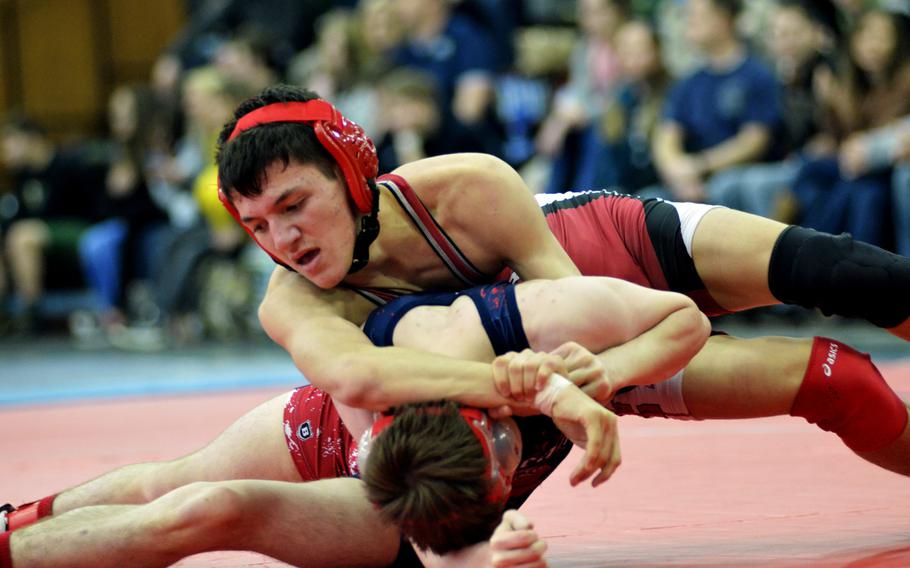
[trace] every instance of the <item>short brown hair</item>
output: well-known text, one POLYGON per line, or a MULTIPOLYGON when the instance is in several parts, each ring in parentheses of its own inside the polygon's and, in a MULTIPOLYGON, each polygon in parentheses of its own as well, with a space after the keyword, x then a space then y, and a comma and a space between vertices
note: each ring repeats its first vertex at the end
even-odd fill
POLYGON ((400 527, 403 534, 422 550, 429 549, 437 554, 445 554, 488 539, 501 519, 503 504, 488 501, 491 483, 487 473, 490 464, 475 434, 461 415, 457 404, 449 401, 416 405, 407 405, 396 410, 396 417, 392 424, 372 441, 365 469, 361 473, 366 485, 369 499, 379 507, 382 515, 400 527))
POLYGON ((242 102, 235 111, 234 118, 225 125, 218 139, 216 158, 220 183, 223 190, 230 198, 234 192, 248 198, 255 198, 262 193, 266 169, 275 163, 281 163, 286 167, 293 161, 306 165, 311 164, 318 168, 327 178, 338 179, 338 163, 317 138, 312 126, 306 123, 284 122, 261 124, 249 129, 233 140, 228 140, 239 119, 257 109, 279 102, 304 102, 320 98, 315 92, 288 85, 274 85, 267 88, 257 95, 242 102))

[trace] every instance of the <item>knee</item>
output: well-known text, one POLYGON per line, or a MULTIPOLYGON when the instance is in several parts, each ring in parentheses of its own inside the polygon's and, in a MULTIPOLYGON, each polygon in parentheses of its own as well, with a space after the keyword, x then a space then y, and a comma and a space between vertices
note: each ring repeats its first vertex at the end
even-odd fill
POLYGON ((867 354, 861 353, 838 341, 826 338, 817 337, 814 341, 808 365, 801 386, 791 409, 791 415, 801 417, 827 431, 833 432, 840 436, 846 445, 857 452, 870 452, 885 448, 899 438, 904 431, 908 422, 907 406, 888 385, 867 354))
POLYGON ((149 517, 154 525, 151 529, 159 534, 165 543, 169 539, 190 540, 205 548, 216 546, 221 542, 231 538, 231 528, 240 526, 245 506, 245 500, 242 493, 226 483, 206 482, 197 482, 177 489, 161 497, 149 505, 158 511, 149 517))

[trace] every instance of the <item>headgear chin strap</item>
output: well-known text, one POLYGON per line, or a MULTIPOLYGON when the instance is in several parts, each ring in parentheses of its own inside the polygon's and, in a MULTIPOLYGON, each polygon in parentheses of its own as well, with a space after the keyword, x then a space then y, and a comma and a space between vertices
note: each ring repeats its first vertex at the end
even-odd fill
MULTIPOLYGON (((226 143, 231 141, 245 131, 264 124, 288 122, 308 123, 313 129, 318 141, 332 155, 342 172, 346 186, 358 212, 363 214, 355 243, 354 257, 349 273, 362 269, 369 262, 369 247, 379 233, 378 211, 378 191, 374 181, 378 173, 378 158, 374 144, 359 125, 347 119, 327 101, 320 99, 313 99, 305 102, 285 102, 273 103, 254 110, 240 118, 226 143)), ((239 214, 219 184, 219 199, 235 219, 240 222, 239 214)), ((253 240, 279 264, 288 267, 262 246, 252 233, 247 229, 253 240)))
MULTIPOLYGON (((521 459, 522 447, 521 434, 515 422, 510 418, 493 420, 484 412, 478 409, 461 407, 459 413, 480 442, 487 465, 485 476, 492 484, 486 500, 491 503, 504 503, 509 496, 512 479, 521 459)), ((382 415, 374 422, 372 427, 364 432, 358 446, 357 462, 359 471, 363 475, 373 442, 395 419, 396 415, 382 415)), ((420 409, 422 412, 430 414, 441 409, 431 406, 420 409)))
POLYGON ((370 214, 362 216, 360 220, 360 226, 355 239, 352 262, 348 274, 352 274, 364 268, 369 263, 369 247, 378 236, 380 228, 378 217, 378 190, 373 179, 368 179, 367 183, 373 195, 372 202, 372 209, 370 214))

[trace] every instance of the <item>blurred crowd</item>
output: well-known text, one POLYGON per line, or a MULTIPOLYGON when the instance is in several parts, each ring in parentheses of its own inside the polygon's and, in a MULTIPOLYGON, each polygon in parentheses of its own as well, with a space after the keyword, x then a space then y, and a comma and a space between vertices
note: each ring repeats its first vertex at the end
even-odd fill
POLYGON ((83 344, 153 349, 210 336, 229 339, 257 332, 255 308, 272 266, 218 204, 213 158, 216 135, 239 102, 278 81, 312 88, 365 128, 378 146, 381 173, 426 156, 467 151, 494 153, 515 167, 535 193, 605 188, 645 196, 714 203, 834 233, 849 232, 860 239, 910 256, 910 0, 654 0, 296 0, 187 0, 188 24, 156 61, 146 84, 121 85, 109 95, 106 137, 63 146, 55 143, 30 117, 14 112, 0 121, 0 158, 12 177, 12 187, 0 187, 0 334, 40 334, 56 321, 66 321, 73 336, 83 344), (75 290, 77 302, 51 302, 75 290))

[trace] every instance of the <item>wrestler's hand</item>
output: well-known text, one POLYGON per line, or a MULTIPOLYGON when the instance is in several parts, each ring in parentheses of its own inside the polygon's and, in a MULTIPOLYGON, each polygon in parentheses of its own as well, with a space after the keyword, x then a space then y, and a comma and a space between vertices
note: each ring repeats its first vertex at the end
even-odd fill
POLYGON ((543 556, 547 547, 546 542, 541 540, 533 528, 533 524, 527 517, 515 510, 508 510, 504 514, 501 522, 490 539, 491 564, 492 568, 501 568, 517 566, 524 568, 546 568, 547 564, 543 556))
POLYGON ((500 395, 520 402, 533 401, 534 397, 538 390, 538 386, 544 384, 553 373, 564 375, 568 372, 562 357, 553 354, 537 352, 526 349, 520 353, 510 352, 496 358, 492 363, 495 386, 500 395))
MULTIPOLYGON (((602 404, 606 404, 613 395, 614 387, 610 380, 609 374, 603 363, 598 357, 582 346, 575 342, 566 342, 550 352, 564 359, 568 374, 563 375, 582 390, 586 394, 602 404)), ((539 383, 538 387, 543 387, 539 383)))
POLYGON ((573 487, 596 473, 591 485, 596 487, 608 479, 621 463, 621 456, 616 415, 573 385, 568 385, 559 391, 552 409, 552 417, 557 427, 576 445, 585 449, 585 456, 572 472, 570 482, 573 487))

